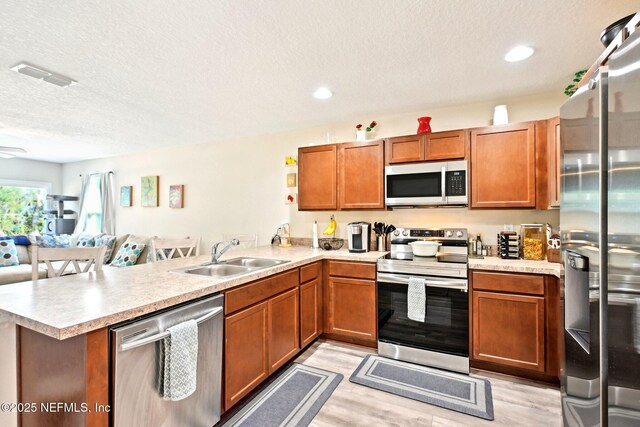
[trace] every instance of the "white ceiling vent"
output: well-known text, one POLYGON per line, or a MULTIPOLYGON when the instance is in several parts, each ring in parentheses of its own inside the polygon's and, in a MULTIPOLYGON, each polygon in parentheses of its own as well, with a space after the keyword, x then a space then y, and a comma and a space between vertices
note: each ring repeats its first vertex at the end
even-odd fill
POLYGON ((41 68, 30 65, 26 63, 21 63, 11 68, 12 70, 25 75, 62 87, 68 87, 78 83, 77 81, 61 75, 47 71, 41 68))

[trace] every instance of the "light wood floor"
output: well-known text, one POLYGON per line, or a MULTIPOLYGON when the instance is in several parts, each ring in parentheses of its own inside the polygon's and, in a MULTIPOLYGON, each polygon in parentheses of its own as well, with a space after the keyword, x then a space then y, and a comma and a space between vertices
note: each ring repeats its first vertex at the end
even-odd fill
POLYGON ((330 341, 320 340, 315 343, 294 361, 343 374, 345 377, 310 425, 317 427, 332 426, 551 426, 561 426, 560 391, 555 387, 483 371, 473 371, 472 376, 491 380, 495 421, 488 421, 349 382, 349 378, 365 356, 375 351, 361 347, 330 341))

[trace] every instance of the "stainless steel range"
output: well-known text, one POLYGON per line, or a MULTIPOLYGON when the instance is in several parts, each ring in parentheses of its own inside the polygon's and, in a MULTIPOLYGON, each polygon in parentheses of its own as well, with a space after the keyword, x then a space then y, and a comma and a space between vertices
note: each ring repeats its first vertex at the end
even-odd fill
POLYGON ((398 228, 391 237, 391 253, 377 262, 378 318, 378 353, 383 356, 464 373, 469 373, 469 321, 467 235, 467 229, 430 229, 398 228), (423 321, 410 319, 408 313, 410 303, 408 295, 411 278, 423 281, 425 287, 423 321), (415 256, 410 243, 422 240, 440 243, 436 256, 430 257, 415 256))

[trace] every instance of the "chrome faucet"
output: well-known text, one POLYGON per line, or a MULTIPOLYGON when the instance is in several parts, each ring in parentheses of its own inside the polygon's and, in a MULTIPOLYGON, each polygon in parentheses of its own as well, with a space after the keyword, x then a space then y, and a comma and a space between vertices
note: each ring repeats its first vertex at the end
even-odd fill
POLYGON ((218 252, 218 247, 225 242, 218 242, 212 245, 211 250, 211 263, 217 264, 220 257, 229 249, 233 246, 239 245, 240 241, 237 239, 232 239, 228 244, 219 251, 218 252))

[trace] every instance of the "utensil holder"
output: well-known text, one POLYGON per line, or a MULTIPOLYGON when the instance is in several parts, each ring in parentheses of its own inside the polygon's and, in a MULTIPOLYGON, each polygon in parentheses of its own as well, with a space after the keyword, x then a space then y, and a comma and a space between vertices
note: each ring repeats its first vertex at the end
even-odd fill
POLYGON ((380 251, 386 251, 387 249, 387 240, 386 236, 378 236, 377 239, 377 250, 380 251))
POLYGON ((556 249, 548 248, 547 251, 547 261, 551 263, 562 263, 560 249, 556 249))

